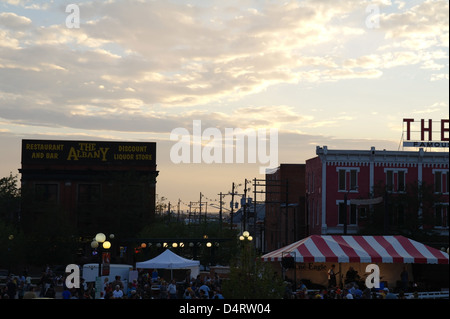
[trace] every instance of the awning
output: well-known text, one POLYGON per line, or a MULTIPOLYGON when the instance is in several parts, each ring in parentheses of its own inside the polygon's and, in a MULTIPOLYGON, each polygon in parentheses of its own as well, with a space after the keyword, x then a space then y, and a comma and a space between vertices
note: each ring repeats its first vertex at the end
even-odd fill
POLYGON ((435 264, 449 264, 449 254, 402 236, 365 236, 313 235, 306 238, 266 254, 261 257, 264 261, 281 261, 283 257, 293 257, 296 262, 324 262, 347 263, 357 262, 360 263, 412 263, 435 264))
POLYGON ((162 253, 158 256, 152 259, 146 261, 140 262, 136 262, 136 268, 141 269, 183 269, 193 267, 200 266, 200 261, 186 259, 178 255, 167 249, 162 253))

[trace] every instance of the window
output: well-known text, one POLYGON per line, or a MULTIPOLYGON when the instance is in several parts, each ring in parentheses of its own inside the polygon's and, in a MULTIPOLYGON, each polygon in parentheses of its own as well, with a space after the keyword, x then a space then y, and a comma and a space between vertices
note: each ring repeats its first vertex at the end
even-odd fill
POLYGON ((392 192, 405 192, 406 190, 406 177, 407 169, 385 169, 386 179, 386 187, 387 191, 392 192))
POLYGON ((101 197, 101 188, 99 184, 79 184, 78 187, 78 202, 83 203, 94 203, 99 201, 101 197))
POLYGON ((357 187, 357 171, 355 170, 350 170, 350 190, 355 190, 357 187))
POLYGON ((137 206, 141 206, 143 204, 144 196, 144 190, 142 185, 121 185, 121 190, 120 194, 121 200, 125 202, 129 205, 137 206))
POLYGON ((433 170, 434 178, 434 184, 435 192, 438 193, 448 193, 448 171, 442 170, 433 170))
POLYGON ((364 219, 368 217, 367 214, 367 207, 361 207, 361 206, 358 208, 359 216, 362 219, 364 219))
POLYGON ((442 191, 442 172, 438 171, 434 173, 435 179, 435 192, 437 192, 441 193, 442 191))
POLYGON ((316 216, 317 219, 316 224, 319 225, 321 215, 320 208, 319 200, 316 204, 316 214, 317 218, 316 216))
POLYGON ((448 228, 448 205, 436 205, 435 208, 435 226, 438 227, 443 227, 448 228))
POLYGON ((388 191, 393 191, 394 185, 393 175, 394 175, 392 170, 390 170, 386 172, 386 187, 388 191))
POLYGON ((355 168, 337 168, 338 176, 338 190, 341 191, 357 191, 358 187, 358 176, 359 168, 353 169, 355 168))
POLYGON ((353 204, 351 204, 350 207, 350 219, 349 224, 354 225, 358 224, 357 223, 357 206, 353 204))
POLYGON ((345 224, 346 218, 347 216, 347 225, 356 225, 357 223, 357 206, 353 204, 347 205, 347 213, 346 211, 344 202, 340 202, 338 205, 338 224, 342 224, 341 225, 345 224), (348 212, 349 208, 350 210, 348 215, 348 212))
POLYGON ((343 203, 339 203, 338 212, 338 223, 342 225, 345 224, 346 213, 345 204, 343 203))
POLYGON ((340 169, 338 174, 339 178, 339 190, 341 191, 345 191, 346 189, 346 172, 343 168, 341 171, 340 169))
POLYGON ((398 227, 401 227, 405 225, 405 209, 403 205, 399 204, 400 205, 395 205, 392 209, 391 213, 389 216, 389 221, 390 225, 398 227))
POLYGON ((40 202, 56 203, 58 200, 58 184, 36 184, 35 187, 35 199, 40 202))
POLYGON ((405 172, 403 171, 399 171, 397 176, 398 180, 398 184, 397 191, 402 192, 406 191, 405 190, 405 172))

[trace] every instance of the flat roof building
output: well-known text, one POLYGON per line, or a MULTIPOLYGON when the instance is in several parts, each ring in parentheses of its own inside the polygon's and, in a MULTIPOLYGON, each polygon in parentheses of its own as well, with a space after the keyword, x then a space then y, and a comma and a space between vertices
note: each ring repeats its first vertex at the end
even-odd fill
POLYGON ((101 231, 129 236, 139 230, 142 226, 151 221, 155 213, 156 178, 158 174, 156 167, 156 142, 77 141, 69 140, 22 140, 22 164, 21 168, 22 198, 21 218, 25 231, 31 229, 42 215, 51 211, 64 215, 64 220, 76 229, 77 234, 81 236, 91 236, 101 231))
POLYGON ((332 150, 325 146, 316 148, 317 156, 306 161, 306 176, 307 210, 310 234, 356 234, 368 227, 375 222, 371 217, 370 213, 376 205, 380 205, 383 212, 382 221, 385 233, 391 234, 401 229, 416 227, 429 230, 439 235, 448 237, 449 173, 449 152, 425 152, 422 148, 418 151, 397 151, 377 150, 373 147, 369 150, 332 150), (408 191, 413 191, 416 186, 416 196, 408 197, 408 191), (425 205, 425 190, 429 196, 429 206, 425 205), (413 226, 412 222, 416 219, 423 224, 413 226))

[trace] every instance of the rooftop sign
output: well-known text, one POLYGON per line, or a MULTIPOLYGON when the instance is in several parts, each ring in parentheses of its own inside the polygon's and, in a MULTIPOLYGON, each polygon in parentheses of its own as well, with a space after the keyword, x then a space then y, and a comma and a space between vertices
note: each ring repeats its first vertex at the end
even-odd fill
POLYGON ((22 140, 22 164, 46 163, 71 164, 106 164, 129 165, 156 165, 156 143, 152 142, 120 142, 98 141, 76 141, 54 140, 22 140))
POLYGON ((434 121, 431 119, 426 120, 422 119, 418 121, 408 118, 404 118, 403 121, 404 126, 403 131, 404 135, 406 132, 406 139, 403 143, 404 147, 438 147, 449 148, 449 119, 442 119, 439 121, 434 121))

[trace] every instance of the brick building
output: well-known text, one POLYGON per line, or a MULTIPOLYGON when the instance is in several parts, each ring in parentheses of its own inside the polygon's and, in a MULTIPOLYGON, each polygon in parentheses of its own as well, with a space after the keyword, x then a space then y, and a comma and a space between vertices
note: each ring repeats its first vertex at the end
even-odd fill
POLYGON ((79 236, 91 236, 99 232, 112 233, 124 236, 130 236, 151 220, 155 212, 155 190, 157 173, 156 166, 156 143, 93 141, 41 140, 22 140, 22 166, 19 170, 21 177, 23 201, 22 205, 21 218, 25 231, 30 230, 46 214, 57 214, 74 229, 79 236))
POLYGON ((431 193, 438 198, 431 207, 419 208, 416 212, 419 216, 432 215, 430 219, 423 219, 424 223, 423 228, 432 230, 440 235, 448 237, 449 156, 448 152, 425 152, 422 148, 418 151, 395 151, 377 150, 373 147, 369 150, 330 150, 325 146, 316 148, 317 156, 306 161, 306 173, 307 211, 310 234, 357 234, 371 223, 367 218, 369 211, 377 205, 381 205, 386 212, 384 224, 389 226, 385 231, 392 232, 399 226, 408 222, 406 208, 401 205, 394 205, 394 201, 401 196, 406 196, 407 187, 411 188, 414 183, 420 185, 427 185, 432 189, 431 193), (385 189, 384 194, 379 189, 385 189))
POLYGON ((307 236, 307 222, 305 212, 305 164, 282 164, 277 168, 266 173, 266 192, 265 207, 266 211, 265 216, 265 231, 264 235, 265 241, 265 251, 271 251, 296 241, 307 236))

